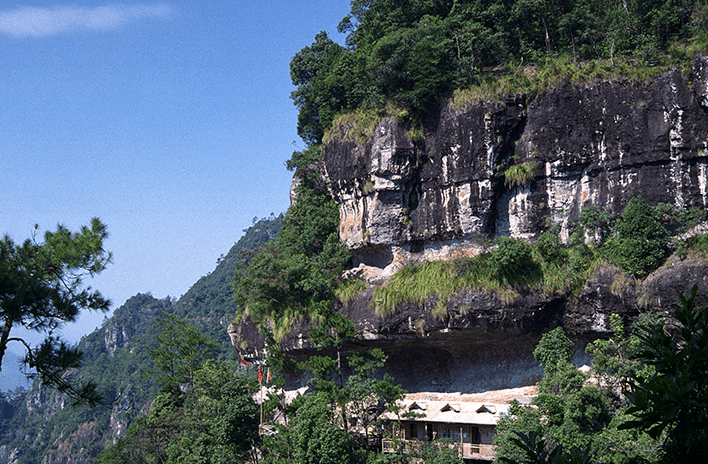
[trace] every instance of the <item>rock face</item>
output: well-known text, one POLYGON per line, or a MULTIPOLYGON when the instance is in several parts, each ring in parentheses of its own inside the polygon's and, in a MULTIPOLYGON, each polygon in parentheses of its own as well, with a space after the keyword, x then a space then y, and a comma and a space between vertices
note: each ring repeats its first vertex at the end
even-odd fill
POLYGON ((390 117, 381 121, 364 145, 347 138, 334 139, 323 146, 323 170, 341 210, 340 237, 354 253, 355 263, 373 280, 389 266, 397 268, 401 263, 453 255, 478 253, 479 239, 497 235, 534 239, 542 229, 548 217, 560 226, 567 237, 569 223, 587 206, 600 206, 617 215, 632 196, 641 195, 651 204, 662 202, 682 207, 706 207, 708 203, 708 57, 698 55, 689 74, 673 71, 644 84, 617 79, 584 86, 565 85, 527 102, 520 94, 503 102, 481 101, 460 108, 451 104, 442 109, 436 130, 427 132, 422 142, 414 143, 403 126, 390 117), (504 171, 509 165, 525 163, 535 172, 522 186, 505 187, 504 171))
MULTIPOLYGON (((489 293, 466 290, 444 302, 447 310, 442 316, 436 311, 437 299, 431 296, 421 304, 404 303, 390 316, 378 316, 372 309, 373 285, 338 310, 352 321, 363 340, 344 347, 345 351, 367 348, 382 348, 388 357, 385 369, 408 391, 466 392, 470 393, 532 385, 539 379, 540 371, 531 354, 542 333, 556 326, 563 326, 576 344, 576 363, 581 364, 590 362, 583 350, 590 340, 610 334, 610 314, 619 314, 628 324, 636 318, 640 310, 667 312, 676 300, 677 289, 686 293, 695 282, 703 295, 708 294, 708 260, 672 256, 667 263, 641 282, 633 281, 613 266, 597 268, 581 292, 574 299, 530 293, 519 295, 508 301, 489 293)), ((266 348, 256 326, 248 321, 240 324, 230 324, 229 331, 234 345, 245 358, 264 357, 266 348)), ((316 352, 308 336, 309 326, 301 322, 280 343, 289 356, 302 360, 316 352)), ((302 379, 292 378, 289 386, 294 387, 302 379)))
MULTIPOLYGON (((548 217, 561 228, 562 237, 568 237, 569 223, 589 206, 600 206, 617 216, 631 197, 641 195, 651 204, 662 202, 682 207, 708 207, 708 57, 698 56, 688 74, 671 71, 642 84, 619 79, 588 85, 558 87, 530 101, 520 94, 501 102, 481 101, 461 107, 450 104, 442 109, 435 128, 422 137, 411 137, 407 127, 391 118, 383 119, 365 143, 341 135, 324 144, 321 169, 340 208, 340 237, 353 253, 355 270, 349 271, 369 281, 370 287, 338 310, 352 320, 364 341, 346 348, 382 347, 388 355, 387 370, 409 391, 480 391, 533 384, 540 372, 531 354, 542 332, 559 324, 574 334, 579 354, 588 340, 609 333, 609 315, 616 312, 631 322, 640 309, 661 310, 669 308, 679 290, 686 292, 695 282, 708 295, 708 261, 674 257, 642 282, 635 282, 611 266, 598 269, 572 301, 558 295, 521 294, 506 298, 478 291, 465 291, 443 302, 447 312, 434 311, 439 301, 432 296, 422 304, 402 304, 392 316, 377 316, 372 309, 373 288, 406 263, 478 254, 488 239, 502 234, 533 240, 543 231, 548 217), (516 185, 506 186, 505 170, 516 163, 531 167, 533 173, 516 185)), ((256 327, 247 322, 229 327, 234 344, 244 356, 263 356, 265 347, 256 327)), ((305 357, 313 352, 306 324, 300 324, 280 343, 293 357, 305 357)))

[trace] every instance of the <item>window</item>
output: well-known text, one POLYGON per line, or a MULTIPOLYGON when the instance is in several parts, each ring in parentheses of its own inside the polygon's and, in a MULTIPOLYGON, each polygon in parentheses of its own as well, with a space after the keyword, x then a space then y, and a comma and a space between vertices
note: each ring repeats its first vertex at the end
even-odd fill
POLYGON ((453 428, 446 425, 443 429, 442 438, 445 439, 453 440, 454 439, 454 435, 453 428))
POLYGON ((415 423, 409 423, 406 430, 407 434, 407 439, 417 439, 417 424, 415 423))
POLYGON ((475 426, 471 426, 473 427, 470 427, 470 435, 471 443, 478 444, 480 443, 480 437, 479 428, 475 426))

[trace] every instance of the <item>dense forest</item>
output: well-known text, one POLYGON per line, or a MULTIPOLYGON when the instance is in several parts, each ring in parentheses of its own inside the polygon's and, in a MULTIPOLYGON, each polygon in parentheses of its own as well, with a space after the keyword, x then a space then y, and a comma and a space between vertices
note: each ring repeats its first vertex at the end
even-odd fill
POLYGON ((457 93, 480 87, 513 93, 541 89, 559 73, 563 77, 629 74, 633 76, 690 57, 693 51, 705 48, 708 17, 705 3, 694 0, 637 0, 605 1, 583 0, 473 0, 353 0, 351 13, 339 23, 339 30, 348 34, 345 46, 337 44, 323 32, 317 35, 313 43, 296 54, 290 65, 292 80, 297 87, 291 96, 299 109, 298 134, 310 145, 321 143, 337 118, 357 110, 375 114, 389 111, 418 122, 434 114, 438 104, 457 93))
MULTIPOLYGON (((259 462, 268 463, 373 463, 422 461, 436 464, 461 463, 456 453, 445 445, 428 444, 410 456, 381 454, 373 444, 384 432, 380 414, 393 410, 404 392, 383 370, 387 358, 381 350, 342 351, 343 344, 359 339, 350 321, 334 310, 336 301, 345 301, 365 287, 363 280, 340 278, 350 264, 350 253, 338 239, 338 209, 316 169, 321 147, 343 125, 369 126, 384 115, 395 115, 422 133, 433 124, 438 106, 449 99, 490 98, 522 91, 531 97, 558 82, 619 76, 640 79, 671 66, 682 66, 708 43, 708 5, 698 0, 553 1, 549 0, 352 0, 351 11, 338 26, 348 37, 342 46, 321 32, 291 60, 292 98, 299 112, 297 129, 308 149, 294 153, 286 167, 295 171, 297 198, 284 216, 257 221, 208 276, 201 279, 179 300, 137 295, 126 302, 100 330, 82 339, 83 369, 73 374, 94 380, 105 406, 67 408, 62 398, 36 383, 30 392, 7 392, 0 400, 2 443, 17 463, 47 462, 69 452, 102 464, 259 462), (247 319, 258 325, 269 341, 268 371, 237 357, 223 324, 247 319), (320 351, 306 361, 296 362, 278 350, 278 343, 299 320, 312 323, 311 339, 320 351), (310 392, 287 404, 282 395, 269 391, 261 411, 254 400, 261 383, 282 387, 284 373, 307 377, 310 392), (51 404, 51 413, 40 414, 39 404, 51 404), (121 431, 113 436, 100 433, 109 428, 121 431)), ((706 456, 708 421, 708 312, 695 292, 680 296, 674 308, 677 320, 646 316, 629 328, 614 318, 612 337, 588 345, 597 382, 572 366, 572 343, 559 328, 545 334, 533 354, 544 372, 532 407, 513 404, 513 414, 502 421, 497 441, 499 462, 613 463, 696 462, 706 456)), ((614 266, 625 279, 617 283, 628 286, 664 264, 669 256, 708 257, 707 235, 684 237, 683 233, 705 218, 705 211, 650 204, 636 196, 617 218, 596 207, 584 210, 566 244, 551 224, 534 244, 504 236, 489 241, 489 251, 474 257, 408 266, 374 292, 376 314, 391 314, 400 303, 435 295, 441 299, 465 288, 479 288, 507 298, 517 292, 539 291, 572 297, 585 283, 594 265, 614 266)), ((523 165, 507 173, 509 183, 524 182, 523 165)))

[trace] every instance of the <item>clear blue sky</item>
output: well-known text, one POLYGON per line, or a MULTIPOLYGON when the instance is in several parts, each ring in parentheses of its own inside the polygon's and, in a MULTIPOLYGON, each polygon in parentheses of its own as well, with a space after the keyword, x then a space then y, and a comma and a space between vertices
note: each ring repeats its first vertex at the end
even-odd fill
MULTIPOLYGON (((324 29, 337 41, 336 25, 350 10, 349 0, 238 0, 160 3, 80 1, 70 3, 4 2, 0 6, 0 231, 19 242, 30 236, 36 222, 42 232, 62 223, 74 231, 97 215, 108 226, 110 236, 105 247, 114 253, 114 263, 90 284, 112 300, 114 309, 137 292, 151 292, 155 297, 180 296, 200 277, 214 269, 218 257, 229 250, 255 218, 287 210, 291 174, 283 167, 293 150, 305 147, 296 134, 297 111, 290 99, 289 61, 298 50, 312 43, 316 33, 324 29)), ((101 324, 104 314, 95 314, 64 330, 65 337, 74 341, 101 324)))

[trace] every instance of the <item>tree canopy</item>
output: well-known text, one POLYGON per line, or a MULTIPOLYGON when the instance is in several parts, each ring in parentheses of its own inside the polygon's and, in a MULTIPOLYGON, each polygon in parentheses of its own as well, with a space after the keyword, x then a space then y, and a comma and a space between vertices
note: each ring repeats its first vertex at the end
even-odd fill
POLYGON ((533 354, 544 369, 544 376, 539 385, 539 394, 533 401, 533 408, 514 404, 511 416, 503 419, 498 426, 500 433, 494 441, 499 445, 498 459, 506 463, 538 463, 545 462, 572 463, 599 462, 628 463, 701 462, 708 453, 708 391, 708 308, 699 304, 700 298, 695 285, 688 294, 678 293, 678 300, 673 306, 675 319, 645 314, 634 325, 634 331, 626 332, 617 316, 611 320, 614 333, 608 340, 598 339, 586 348, 593 359, 592 381, 569 362, 573 354, 571 342, 559 327, 543 335, 533 354))
POLYGON ((653 368, 652 375, 633 374, 630 378, 632 387, 626 394, 632 405, 627 412, 637 418, 626 423, 625 428, 637 427, 661 442, 665 459, 680 462, 697 462, 708 456, 708 307, 699 305, 698 288, 696 284, 688 294, 678 293, 679 300, 672 306, 678 324, 674 327, 665 321, 652 324, 640 324, 635 335, 638 341, 633 358, 653 368))
POLYGON ((328 191, 319 183, 316 172, 306 166, 297 170, 301 181, 297 191, 298 197, 288 211, 276 238, 255 252, 242 255, 242 260, 237 264, 233 282, 234 296, 238 305, 239 316, 247 314, 258 324, 264 324, 269 320, 273 322, 276 338, 286 333, 297 318, 310 315, 329 306, 334 298, 334 291, 350 256, 345 246, 339 242, 338 233, 339 211, 328 191))
POLYGON ((333 42, 324 32, 317 34, 313 43, 296 54, 291 63, 292 82, 297 88, 291 96, 299 110, 298 133, 308 145, 319 143, 337 114, 361 107, 381 110, 387 103, 404 108, 413 119, 423 118, 455 90, 482 84, 525 65, 542 66, 549 59, 567 56, 575 62, 602 59, 613 63, 620 57, 626 57, 651 65, 661 63, 672 52, 672 43, 689 38, 699 38, 705 42, 708 28, 708 8, 701 0, 646 0, 603 2, 591 0, 353 0, 350 13, 339 23, 339 32, 348 33, 345 47, 333 42))
POLYGON ((54 330, 66 322, 74 322, 82 309, 107 311, 111 302, 83 283, 85 279, 96 275, 103 271, 111 260, 111 254, 104 250, 103 242, 107 236, 106 226, 95 217, 89 225, 74 233, 59 224, 55 232, 47 231, 41 243, 35 236, 19 245, 6 235, 0 242, 0 341, 0 365, 9 343, 17 342, 26 349, 25 366, 37 371, 26 375, 40 378, 44 383, 58 389, 76 400, 97 403, 100 399, 92 382, 77 383, 68 377, 70 370, 77 368, 81 361, 81 352, 54 335, 54 330), (33 347, 23 339, 11 336, 12 328, 23 327, 29 330, 47 334, 46 338, 38 347, 33 347))

